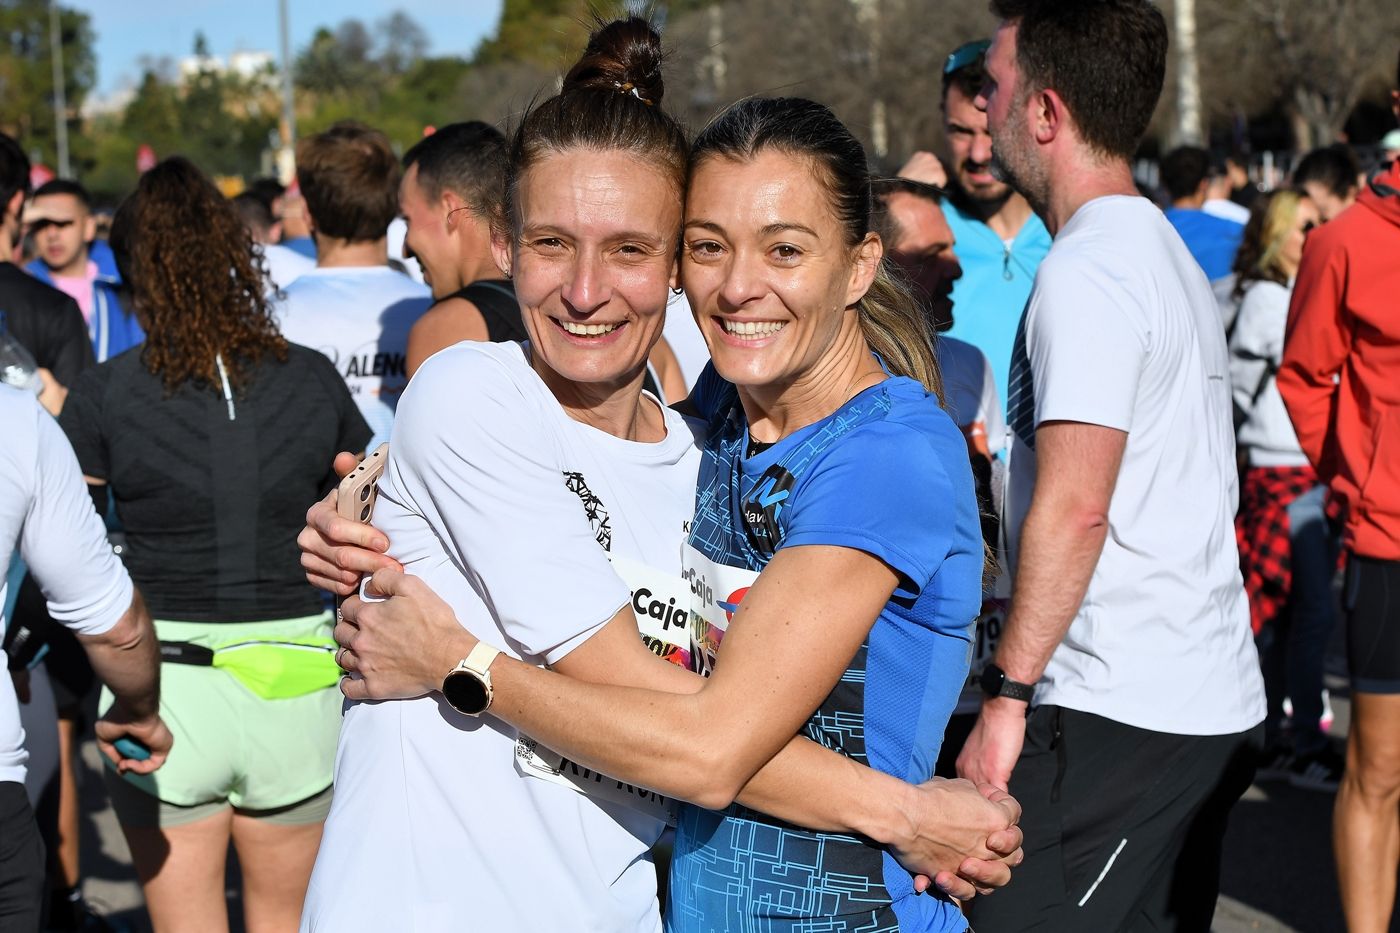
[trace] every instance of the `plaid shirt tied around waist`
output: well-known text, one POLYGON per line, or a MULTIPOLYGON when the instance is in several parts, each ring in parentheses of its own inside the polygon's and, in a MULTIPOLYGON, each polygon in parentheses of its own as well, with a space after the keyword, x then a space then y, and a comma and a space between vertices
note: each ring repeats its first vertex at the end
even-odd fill
POLYGON ((1291 584, 1291 550, 1288 508, 1295 499, 1311 490, 1320 482, 1311 466, 1294 467, 1254 467, 1247 470, 1244 477, 1241 508, 1236 520, 1236 531, 1242 572, 1250 606, 1252 628, 1255 635, 1286 610, 1291 584))

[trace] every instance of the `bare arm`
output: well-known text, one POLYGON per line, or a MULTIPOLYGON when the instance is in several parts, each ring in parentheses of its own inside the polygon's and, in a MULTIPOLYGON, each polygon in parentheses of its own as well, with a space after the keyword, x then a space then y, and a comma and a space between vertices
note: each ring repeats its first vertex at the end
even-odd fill
MULTIPOLYGON (((766 693, 769 705, 736 700, 731 708, 705 695, 717 681, 704 681, 656 658, 641 644, 629 609, 619 613, 605 628, 559 662, 555 674, 501 656, 491 667, 499 704, 512 703, 504 716, 534 737, 603 772, 711 807, 735 798, 779 818, 818 830, 859 833, 888 844, 913 871, 959 870, 982 890, 1004 884, 1019 856, 1018 806, 1007 797, 989 801, 970 783, 938 781, 915 787, 793 735, 837 679, 894 586, 893 574, 872 557, 838 548, 795 548, 785 554, 816 550, 838 560, 852 554, 864 568, 872 609, 827 666, 827 678, 807 684, 799 708, 776 725, 767 711, 794 692, 793 684, 774 681, 767 663, 762 675, 741 672, 735 645, 765 625, 759 619, 730 629, 723 650, 730 696, 753 698, 754 690, 740 683, 746 675, 766 693), (769 738, 730 772, 722 766, 743 755, 737 722, 768 722, 769 738), (582 722, 604 731, 581 752, 579 742, 582 722), (652 767, 631 762, 628 747, 647 750, 652 767), (625 718, 612 714, 623 703, 632 712, 625 718), (667 721, 679 711, 683 724, 667 721)), ((380 604, 348 600, 336 637, 355 651, 344 662, 364 679, 345 682, 347 696, 420 695, 438 686, 443 676, 476 642, 420 580, 396 574, 379 574, 374 584, 392 596, 380 604)), ((782 563, 765 591, 751 590, 743 606, 772 605, 783 598, 782 563)), ((813 597, 810 604, 789 607, 794 618, 815 618, 817 602, 833 610, 831 598, 813 597)), ((938 884, 953 896, 971 896, 967 882, 941 874, 938 884)), ((798 564, 787 573, 808 573, 798 564)))
MULTIPOLYGON (((745 597, 724 639, 723 662, 697 692, 681 693, 581 681, 503 656, 491 668, 497 691, 491 712, 541 741, 604 773, 712 808, 727 807, 753 775, 795 735, 837 681, 895 588, 896 576, 877 559, 855 550, 831 547, 799 547, 780 550, 745 597), (794 637, 797 627, 819 625, 827 637, 820 639, 794 637), (842 587, 821 591, 803 583, 814 579, 841 579, 842 587), (780 653, 788 662, 776 668, 769 660, 780 653), (619 708, 629 710, 627 717, 614 715, 619 708)), ((446 672, 476 640, 464 630, 450 644, 427 649, 437 671, 446 672)), ((361 658, 361 671, 373 686, 372 654, 361 629, 348 646, 361 658)), ((351 684, 346 694, 359 699, 377 698, 351 684)), ((622 610, 612 622, 622 624, 629 610, 622 610)))
POLYGON ((146 773, 153 771, 165 761, 174 740, 159 716, 159 648, 152 621, 139 591, 134 591, 131 606, 114 627, 101 635, 79 637, 95 673, 114 695, 114 704, 95 725, 99 749, 122 770, 146 773), (111 743, 124 736, 134 737, 151 751, 151 757, 144 761, 124 758, 111 743))
POLYGON ((421 316, 411 327, 406 348, 406 371, 410 380, 425 360, 438 351, 464 340, 487 341, 490 336, 484 319, 473 303, 463 298, 448 298, 437 303, 421 316))
MULTIPOLYGON (((1075 422, 1045 422, 1036 431, 1037 476, 1032 501, 1022 529, 1020 553, 1011 607, 996 654, 996 662, 1011 680, 1036 684, 1078 611, 1101 552, 1108 531, 1108 511, 1127 437, 1123 431, 1075 422)), ((959 775, 1005 788, 1024 737, 1026 702, 1001 697, 985 700, 978 722, 957 762, 959 775)))

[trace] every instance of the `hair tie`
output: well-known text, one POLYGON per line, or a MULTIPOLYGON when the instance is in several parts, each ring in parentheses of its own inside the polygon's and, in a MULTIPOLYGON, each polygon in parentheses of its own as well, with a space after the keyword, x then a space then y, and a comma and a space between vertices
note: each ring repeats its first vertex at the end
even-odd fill
POLYGON ((645 98, 641 95, 638 88, 632 82, 620 83, 615 81, 615 87, 623 94, 630 94, 640 101, 648 106, 653 106, 653 101, 645 98))

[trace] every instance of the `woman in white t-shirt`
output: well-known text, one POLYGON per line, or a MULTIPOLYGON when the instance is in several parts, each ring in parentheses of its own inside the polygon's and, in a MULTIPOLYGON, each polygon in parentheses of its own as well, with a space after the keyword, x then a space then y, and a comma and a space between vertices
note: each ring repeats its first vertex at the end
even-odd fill
MULTIPOLYGON (((401 403, 374 523, 393 544, 393 556, 447 601, 461 627, 535 666, 547 665, 574 679, 691 694, 701 682, 676 666, 655 664, 652 653, 687 665, 707 646, 694 643, 686 608, 695 592, 717 592, 693 563, 683 575, 680 550, 692 508, 698 458, 685 423, 640 391, 647 352, 662 329, 668 286, 675 282, 687 147, 678 127, 660 111, 659 41, 643 20, 612 23, 595 35, 560 94, 527 114, 512 146, 505 224, 509 233, 495 244, 498 262, 512 274, 531 342, 523 347, 460 346, 434 356, 415 376, 401 403)), ((657 929, 659 922, 648 854, 670 802, 571 764, 493 717, 474 719, 434 696, 351 706, 342 732, 335 800, 302 922, 307 931, 391 924, 433 930, 464 922, 485 929, 657 929)), ((962 867, 967 876, 941 875, 943 890, 966 897, 974 890, 965 879, 1004 884, 1004 865, 959 865, 962 853, 993 855, 984 842, 1014 852, 1016 832, 986 838, 1004 827, 1015 805, 990 804, 967 783, 917 788, 795 736, 747 787, 743 800, 803 825, 883 836, 916 865, 962 867)), ((313 578, 343 592, 353 579, 307 555, 313 578)), ((965 469, 965 448, 951 423, 946 430, 965 469)), ((810 163, 794 156, 803 186, 812 183, 810 163)), ((880 381, 878 367, 858 377, 880 381)))
POLYGON ((1319 725, 1323 714, 1323 658, 1333 622, 1331 582, 1336 562, 1336 542, 1324 512, 1326 491, 1302 451, 1276 383, 1293 286, 1308 231, 1321 221, 1318 207, 1306 194, 1282 189, 1256 201, 1235 265, 1239 310, 1230 335, 1230 372, 1238 425, 1237 441, 1245 464, 1237 531, 1242 567, 1265 677, 1268 708, 1265 751, 1259 771, 1263 779, 1286 779, 1300 787, 1335 791, 1344 764, 1319 725), (1293 706, 1291 741, 1282 733, 1284 697, 1290 698, 1293 706))

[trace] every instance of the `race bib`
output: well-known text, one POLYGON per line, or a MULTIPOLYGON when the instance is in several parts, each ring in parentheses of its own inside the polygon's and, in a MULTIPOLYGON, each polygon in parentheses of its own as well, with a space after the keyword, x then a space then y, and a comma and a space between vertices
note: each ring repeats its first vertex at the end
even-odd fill
POLYGON ((712 672, 717 652, 728 626, 744 597, 759 575, 756 571, 715 563, 687 542, 682 552, 683 580, 689 591, 690 603, 690 670, 707 677, 712 672))
MULTIPOLYGON (((614 569, 631 590, 631 604, 641 638, 653 653, 679 666, 691 669, 694 652, 689 633, 691 590, 684 580, 639 562, 609 554, 614 569)), ((623 782, 582 766, 525 735, 520 735, 515 746, 515 765, 519 774, 563 786, 597 799, 630 807, 672 826, 676 824, 677 802, 658 793, 623 782)))
POLYGON ((677 802, 658 793, 623 782, 582 766, 526 736, 521 736, 517 741, 515 755, 516 770, 524 776, 544 780, 589 796, 595 799, 626 806, 639 811, 672 827, 677 823, 677 802))

